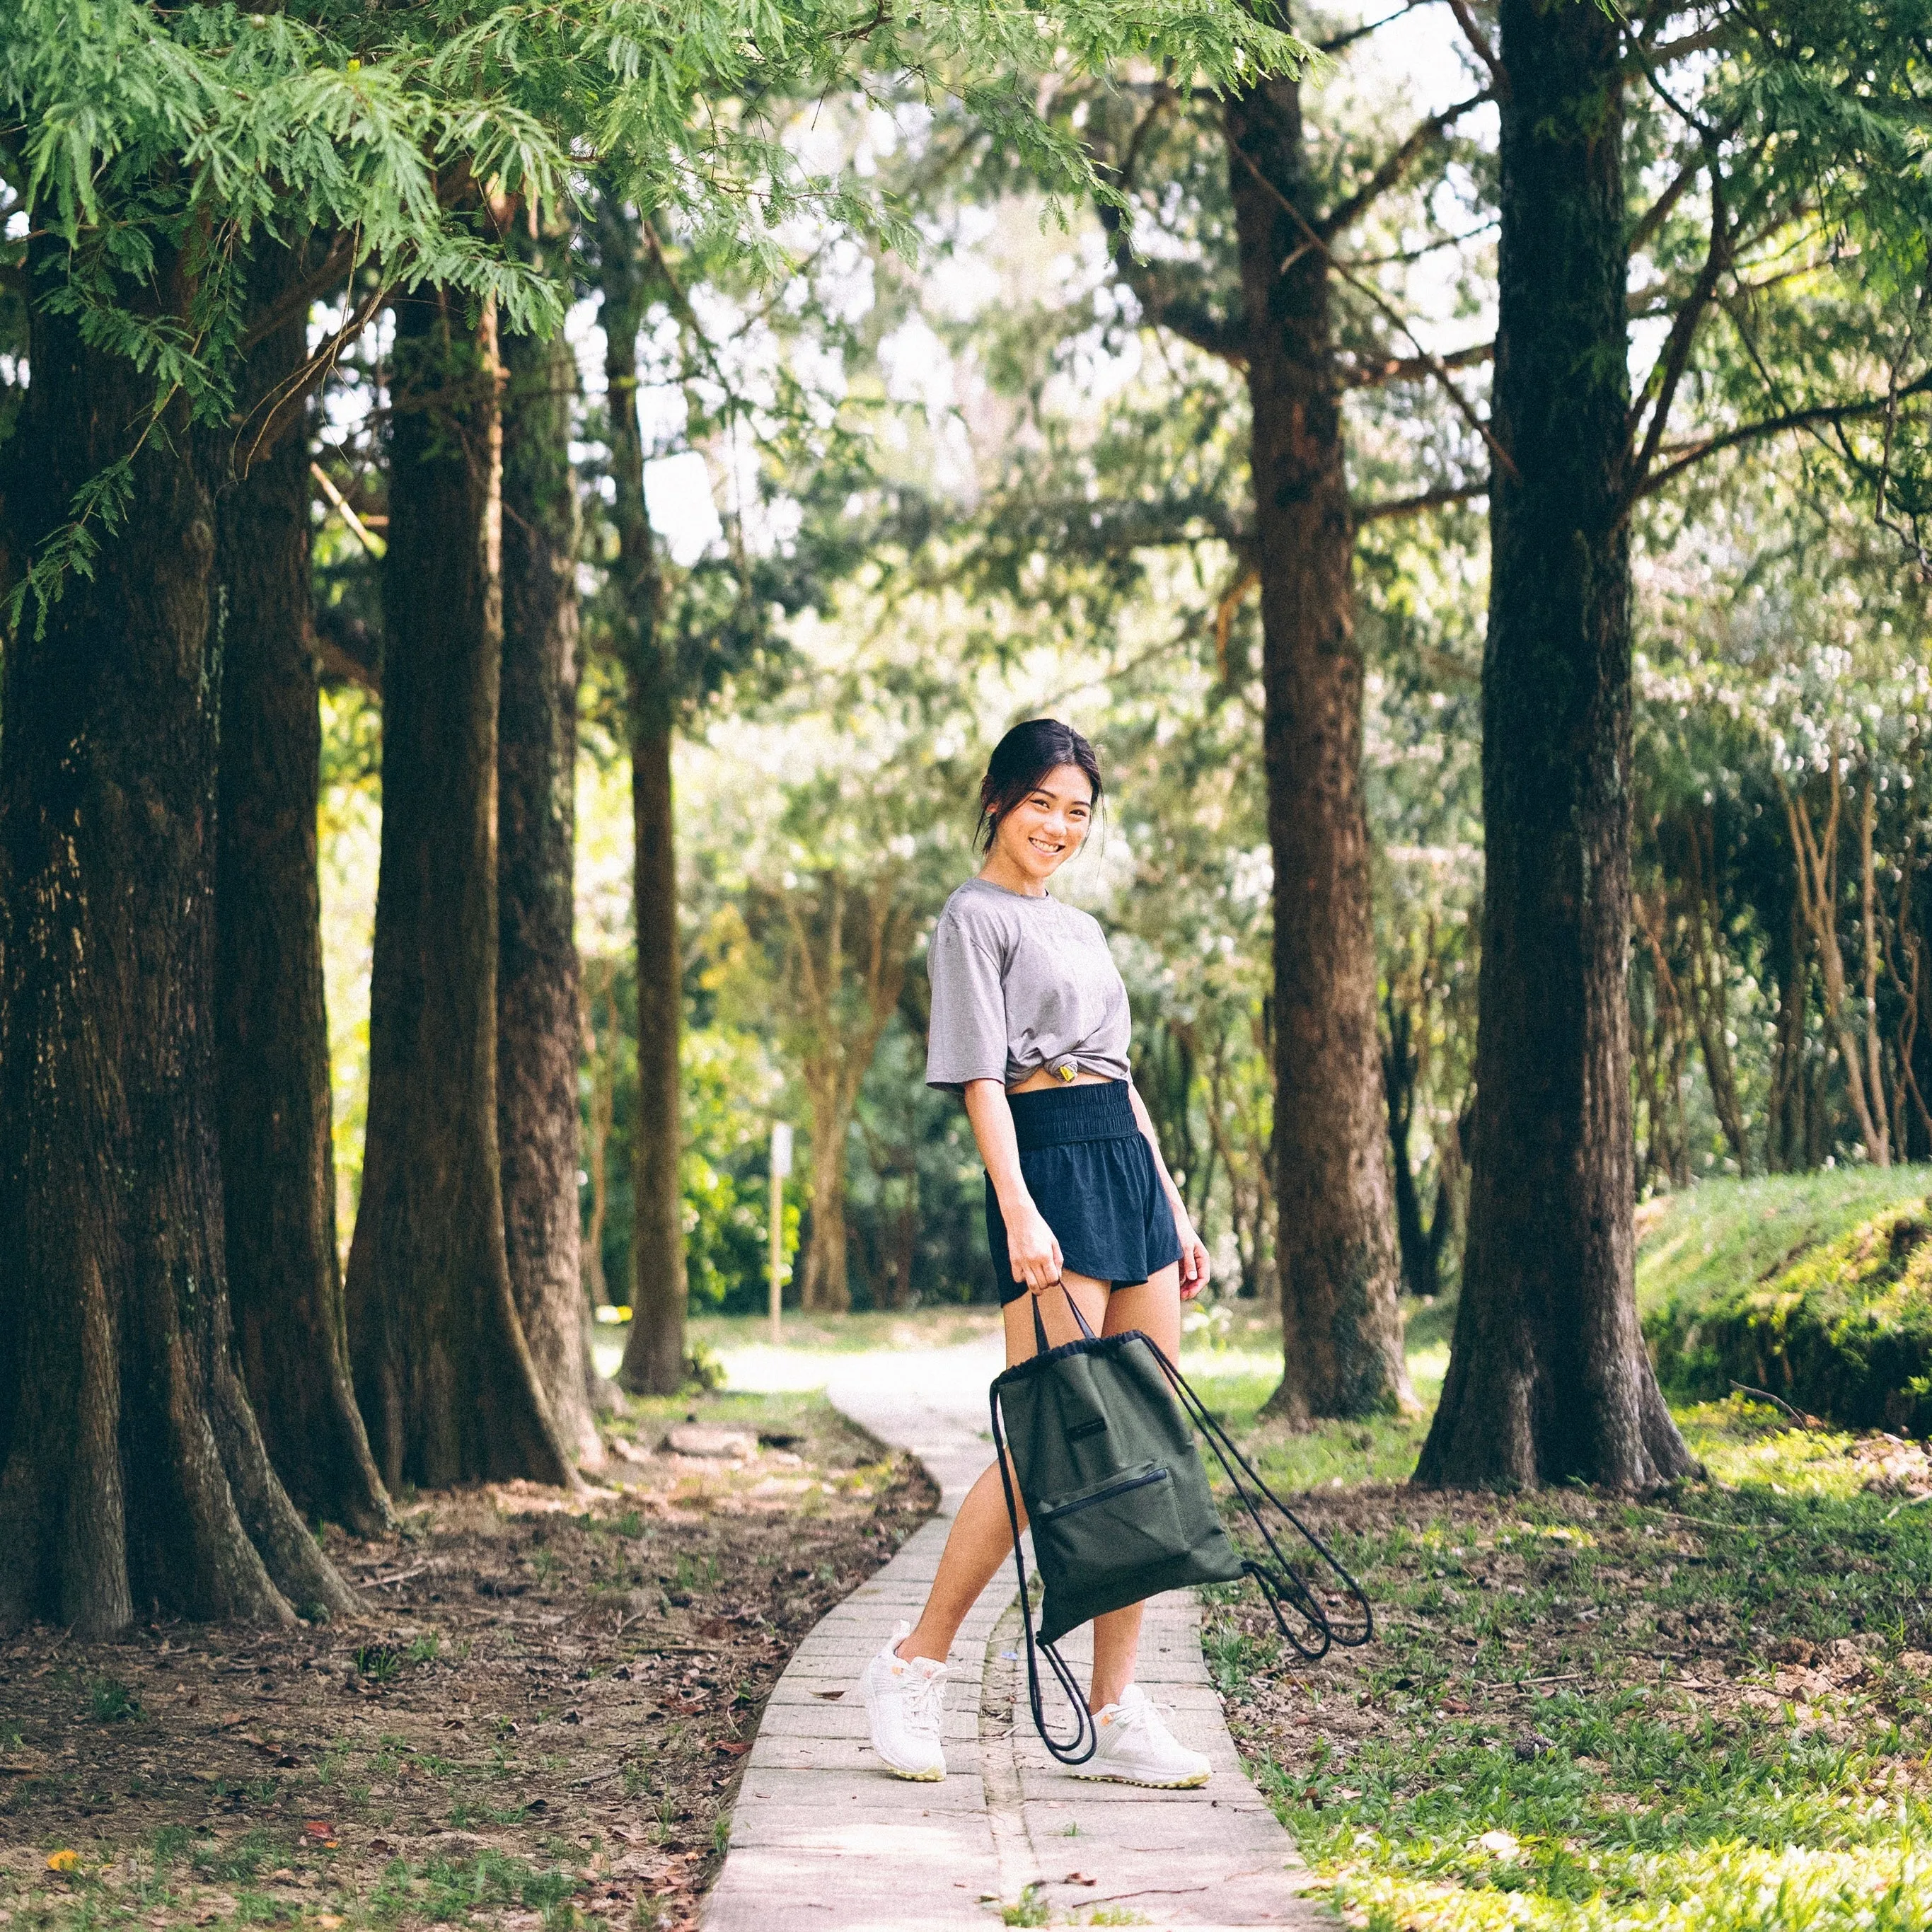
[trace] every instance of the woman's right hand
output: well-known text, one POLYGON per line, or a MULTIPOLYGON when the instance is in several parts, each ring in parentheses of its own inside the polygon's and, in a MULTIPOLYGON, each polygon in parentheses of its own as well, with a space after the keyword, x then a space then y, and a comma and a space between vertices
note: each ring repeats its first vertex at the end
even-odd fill
POLYGON ((1060 1280, 1063 1267, 1061 1251, 1052 1231, 1031 1199, 1005 1215, 1008 1246, 1013 1277, 1036 1294, 1060 1280))

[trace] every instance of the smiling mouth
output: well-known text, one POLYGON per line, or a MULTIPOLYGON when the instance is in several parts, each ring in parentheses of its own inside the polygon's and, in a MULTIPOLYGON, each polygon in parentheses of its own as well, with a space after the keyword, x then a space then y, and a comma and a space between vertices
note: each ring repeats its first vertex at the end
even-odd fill
POLYGON ((1048 843, 1035 836, 1029 837, 1028 843, 1034 849, 1046 856, 1058 856, 1065 850, 1064 843, 1048 843))

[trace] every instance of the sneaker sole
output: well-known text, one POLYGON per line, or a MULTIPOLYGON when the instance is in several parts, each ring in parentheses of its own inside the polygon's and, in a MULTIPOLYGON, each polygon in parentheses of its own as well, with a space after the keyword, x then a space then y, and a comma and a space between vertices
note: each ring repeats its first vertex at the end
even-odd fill
POLYGON ((1075 1768, 1069 1774, 1089 1781, 1112 1781, 1156 1790, 1184 1790, 1204 1787, 1211 1778, 1211 1771, 1194 1776, 1172 1780, 1140 1778, 1114 1772, 1092 1772, 1075 1768))

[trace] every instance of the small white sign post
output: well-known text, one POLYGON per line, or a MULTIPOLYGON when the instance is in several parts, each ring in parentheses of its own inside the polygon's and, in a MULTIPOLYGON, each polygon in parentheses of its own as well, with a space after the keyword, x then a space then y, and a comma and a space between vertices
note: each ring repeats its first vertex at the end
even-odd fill
POLYGON ((775 1122, 772 1126, 770 1159, 770 1312, 771 1342, 774 1347, 782 1346, 782 1201, 784 1182, 793 1169, 793 1129, 788 1123, 775 1122))

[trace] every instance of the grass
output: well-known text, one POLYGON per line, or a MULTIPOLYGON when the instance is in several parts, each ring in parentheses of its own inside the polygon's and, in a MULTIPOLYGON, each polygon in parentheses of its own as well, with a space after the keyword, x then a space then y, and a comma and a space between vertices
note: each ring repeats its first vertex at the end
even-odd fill
POLYGON ((1738 1385, 1762 1389, 1843 1425, 1922 1431, 1932 1426, 1932 1232, 1924 1204, 1932 1170, 1923 1167, 1711 1183, 1646 1209, 1638 1264, 1639 1300, 1646 1336, 1666 1387, 1681 1397, 1710 1398, 1738 1385))
POLYGON ((1880 1169, 1856 1168, 1737 1181, 1714 1179, 1640 1208, 1636 1286, 1640 1313, 1652 1317, 1670 1304, 1696 1304, 1780 1271, 1810 1248, 1838 1239, 1888 1209, 1932 1194, 1932 1167, 1920 1166, 1880 1169))
MULTIPOLYGON (((1204 1646, 1249 1767, 1348 1924, 1380 1932, 1918 1932, 1932 1920, 1932 1508, 1914 1507, 1899 1484, 1932 1489, 1932 1458, 1885 1439, 1792 1429, 1774 1409, 1736 1399, 1679 1409, 1678 1421, 1709 1477, 1646 1503, 1565 1490, 1514 1498, 1436 1496, 1402 1487, 1424 1425, 1389 1421, 1290 1434, 1256 1421, 1258 1380, 1201 1376, 1196 1385, 1243 1436, 1270 1480, 1312 1490, 1308 1510, 1370 1591, 1381 1626, 1374 1646, 1308 1667, 1286 1652, 1257 1604, 1238 1590, 1210 1604, 1204 1646)), ((1428 1400, 1436 1342, 1421 1322, 1412 1372, 1428 1400)))

